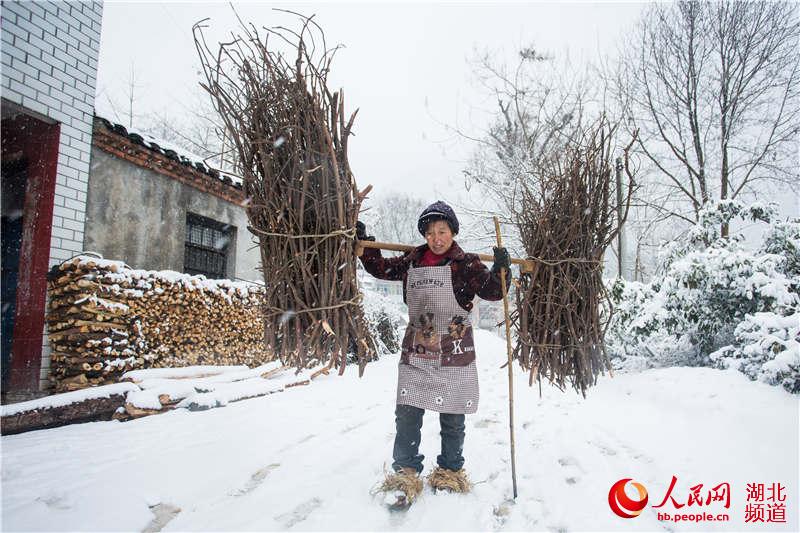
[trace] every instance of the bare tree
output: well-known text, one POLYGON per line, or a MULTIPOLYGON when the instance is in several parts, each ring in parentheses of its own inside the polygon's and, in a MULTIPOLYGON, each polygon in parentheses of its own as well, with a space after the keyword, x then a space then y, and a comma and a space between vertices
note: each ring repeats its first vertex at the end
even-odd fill
MULTIPOLYGON (((639 130, 637 149, 650 164, 655 186, 650 197, 640 200, 663 213, 693 223, 703 205, 711 199, 734 199, 741 195, 755 196, 769 183, 784 183, 796 189, 798 185, 796 162, 799 106, 798 97, 800 56, 797 45, 800 34, 796 8, 787 2, 697 2, 681 1, 670 4, 655 4, 646 11, 637 30, 628 41, 618 67, 613 90, 623 108, 630 130, 639 130)), ((725 224, 720 231, 727 236, 725 224)))
POLYGON ((130 130, 152 136, 174 148, 179 148, 198 156, 208 167, 231 173, 236 165, 236 153, 229 138, 225 134, 220 118, 207 94, 199 86, 186 98, 159 112, 145 113, 137 110, 138 92, 144 85, 137 83, 137 74, 134 64, 131 63, 130 75, 125 82, 125 106, 119 106, 106 90, 102 89, 113 115, 113 119, 121 123, 127 123, 130 130))
POLYGON ((361 217, 365 223, 369 225, 368 231, 380 241, 407 244, 420 244, 421 236, 417 229, 417 220, 427 204, 420 199, 404 194, 380 197, 361 217))
POLYGON ((134 105, 136 98, 135 94, 138 87, 135 81, 135 67, 133 62, 131 62, 130 76, 128 82, 128 106, 129 128, 133 128, 134 109, 134 105))
POLYGON ((218 114, 207 96, 197 92, 188 103, 181 104, 178 108, 147 115, 141 131, 180 147, 201 157, 207 166, 223 171, 230 171, 235 168, 235 151, 226 136, 218 114))
POLYGON ((519 51, 517 63, 512 66, 496 63, 489 53, 482 53, 474 62, 474 74, 484 89, 496 102, 495 119, 486 131, 477 135, 459 134, 476 142, 476 149, 465 173, 467 189, 477 184, 496 205, 486 207, 505 213, 507 222, 520 208, 520 183, 530 179, 569 143, 579 138, 586 121, 586 114, 590 99, 590 88, 585 74, 575 70, 568 59, 559 60, 530 46, 519 51))
POLYGON ((129 129, 135 128, 138 124, 140 114, 136 112, 136 104, 139 100, 137 91, 145 86, 136 83, 137 75, 134 62, 131 61, 130 68, 130 72, 125 84, 124 96, 126 101, 125 106, 126 110, 120 111, 122 107, 115 98, 112 98, 109 94, 107 86, 98 88, 98 96, 103 95, 113 115, 113 119, 121 123, 127 123, 129 129))
MULTIPOLYGON (((494 119, 486 130, 474 136, 457 131, 463 137, 474 141, 476 147, 464 173, 467 190, 477 188, 480 193, 471 206, 459 206, 475 219, 471 234, 485 237, 484 244, 491 245, 494 240, 494 228, 485 222, 492 220, 489 214, 501 213, 505 244, 516 254, 526 254, 516 221, 525 213, 525 195, 543 186, 543 178, 567 150, 573 149, 584 139, 589 128, 606 117, 606 106, 601 89, 589 68, 576 66, 566 57, 556 57, 530 46, 519 51, 516 61, 512 66, 497 63, 489 53, 480 54, 474 62, 474 75, 495 103, 494 119)), ((612 142, 615 151, 619 156, 623 147, 612 142)), ((541 197, 547 196, 542 189, 541 197)))

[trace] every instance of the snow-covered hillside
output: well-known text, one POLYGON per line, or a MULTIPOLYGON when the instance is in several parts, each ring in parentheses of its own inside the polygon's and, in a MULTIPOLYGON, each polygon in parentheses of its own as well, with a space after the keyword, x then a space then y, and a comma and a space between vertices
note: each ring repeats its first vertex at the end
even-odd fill
MULTIPOLYGON (((607 530, 798 531, 798 398, 776 387, 750 381, 740 373, 702 368, 670 368, 602 378, 586 397, 544 386, 542 399, 521 373, 515 385, 518 498, 511 502, 506 370, 499 368, 505 358, 505 342, 485 331, 476 332, 482 392, 479 412, 467 417, 466 466, 475 486, 471 495, 426 494, 405 514, 390 514, 370 492, 391 462, 396 357, 388 356, 370 366, 361 380, 353 367, 343 379, 333 376, 318 379, 311 385, 202 412, 179 410, 126 423, 110 422, 92 423, 2 437, 2 527, 3 531, 43 530, 164 531, 313 530, 607 530), (748 483, 784 485, 786 524, 745 522, 748 483), (607 499, 611 485, 626 477, 646 486, 650 500, 640 517, 622 519, 612 512, 607 499), (701 496, 722 483, 730 483, 730 508, 719 502, 687 506, 690 488, 702 483, 701 496), (729 522, 674 523, 658 521, 657 512, 729 513, 729 522), (671 495, 682 507, 679 511, 670 500, 659 509, 674 475, 678 479, 671 495)), ((438 418, 430 412, 424 420, 422 449, 428 473, 439 450, 438 418)))

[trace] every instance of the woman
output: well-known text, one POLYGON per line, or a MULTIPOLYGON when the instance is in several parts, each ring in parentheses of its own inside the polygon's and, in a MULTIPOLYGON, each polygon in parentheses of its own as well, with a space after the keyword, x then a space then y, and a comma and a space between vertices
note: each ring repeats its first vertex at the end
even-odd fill
MULTIPOLYGON (((430 410, 440 412, 441 438, 441 453, 437 458, 437 467, 427 479, 433 488, 465 492, 470 486, 463 469, 464 460, 462 453, 465 432, 465 415, 477 412, 479 394, 473 335, 469 314, 476 295, 486 300, 500 300, 502 296, 500 269, 509 267, 510 259, 505 248, 494 248, 494 264, 490 272, 475 254, 465 253, 453 239, 459 229, 459 223, 453 209, 443 201, 437 201, 426 208, 419 217, 418 228, 427 243, 399 257, 384 259, 378 249, 365 249, 361 260, 367 272, 382 280, 403 280, 403 295, 409 309, 409 324, 403 339, 397 391, 396 434, 393 452, 393 474, 389 476, 383 486, 385 490, 401 489, 397 506, 408 506, 421 490, 422 455, 418 453, 424 412, 430 410)), ((357 226, 357 237, 361 240, 375 240, 366 235, 366 227, 360 221, 357 226)))

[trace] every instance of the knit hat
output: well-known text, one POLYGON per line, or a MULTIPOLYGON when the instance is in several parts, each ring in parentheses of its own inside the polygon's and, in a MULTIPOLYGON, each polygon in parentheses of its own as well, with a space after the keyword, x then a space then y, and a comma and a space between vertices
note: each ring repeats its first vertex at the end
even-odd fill
POLYGON ((459 230, 459 222, 453 209, 447 204, 442 201, 437 201, 425 208, 418 220, 418 231, 424 236, 429 223, 438 220, 443 220, 447 222, 453 234, 457 234, 459 230))

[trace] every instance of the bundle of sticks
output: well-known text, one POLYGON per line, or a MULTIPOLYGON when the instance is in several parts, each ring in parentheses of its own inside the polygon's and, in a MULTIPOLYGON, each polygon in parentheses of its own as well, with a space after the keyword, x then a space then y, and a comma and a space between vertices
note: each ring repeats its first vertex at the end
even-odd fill
POLYGON ((374 346, 365 322, 356 277, 354 229, 360 207, 367 190, 360 194, 347 160, 347 148, 355 113, 345 119, 343 92, 330 92, 326 83, 335 50, 326 49, 323 31, 311 19, 300 16, 303 27, 296 33, 286 29, 268 30, 263 40, 254 26, 242 25, 242 33, 212 52, 204 40, 202 20, 193 27, 195 42, 206 80, 202 85, 210 94, 236 155, 237 171, 243 180, 250 231, 258 242, 266 291, 264 338, 268 350, 288 365, 301 369, 323 361, 343 373, 348 357, 357 359, 361 373, 367 361, 374 357, 374 346), (278 50, 279 45, 292 51, 285 55, 278 50))
POLYGON ((62 392, 116 381, 125 371, 138 368, 190 366, 200 364, 258 366, 271 358, 263 348, 261 308, 263 303, 263 287, 168 272, 163 273, 130 269, 121 262, 79 256, 53 269, 49 276, 47 320, 51 354, 50 378, 55 392, 62 392))
POLYGON ((612 152, 616 128, 603 118, 585 132, 583 138, 551 161, 534 185, 523 184, 522 210, 515 214, 521 240, 533 268, 531 272, 522 274, 517 282, 516 307, 511 319, 518 336, 513 355, 529 374, 529 384, 545 378, 563 389, 568 382, 585 396, 586 389, 595 383, 598 373, 611 369, 604 351, 603 339, 609 316, 601 316, 601 303, 608 298, 602 278, 604 253, 627 216, 634 187, 628 156, 632 141, 623 151, 623 167, 628 183, 619 211, 614 191, 615 169, 612 152))

